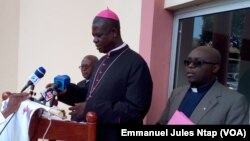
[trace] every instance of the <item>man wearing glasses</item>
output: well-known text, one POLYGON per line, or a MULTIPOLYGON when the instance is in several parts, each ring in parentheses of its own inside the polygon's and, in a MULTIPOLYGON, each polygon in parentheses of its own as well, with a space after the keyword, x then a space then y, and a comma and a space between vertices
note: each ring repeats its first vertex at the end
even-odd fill
MULTIPOLYGON (((82 59, 80 67, 79 68, 81 72, 83 77, 85 79, 77 83, 77 86, 85 88, 87 90, 88 90, 89 84, 89 80, 91 77, 95 66, 98 61, 98 59, 96 56, 92 55, 87 55, 82 59)), ((64 103, 79 109, 83 108, 81 103, 85 101, 85 96, 80 94, 83 94, 81 93, 72 93, 70 94, 59 95, 58 97, 58 100, 64 103)), ((76 114, 73 110, 71 113, 69 113, 71 116, 71 120, 76 121, 81 121, 81 119, 76 118, 76 114)))
POLYGON ((95 66, 98 60, 98 58, 96 56, 92 55, 88 55, 86 56, 82 59, 81 64, 79 67, 79 68, 81 71, 82 75, 84 78, 85 79, 77 83, 78 86, 83 87, 88 87, 89 85, 89 80, 91 76, 95 66))
POLYGON ((220 68, 221 59, 221 55, 215 48, 206 46, 202 46, 193 49, 184 62, 186 72, 186 76, 190 84, 190 85, 178 88, 173 91, 171 96, 165 108, 159 121, 159 124, 168 124, 174 118, 179 118, 174 116, 177 111, 184 114, 185 118, 190 119, 193 124, 197 124, 201 125, 207 124, 222 125, 231 124, 229 125, 245 124, 249 124, 249 106, 245 96, 235 91, 229 89, 217 81, 217 74, 220 68))

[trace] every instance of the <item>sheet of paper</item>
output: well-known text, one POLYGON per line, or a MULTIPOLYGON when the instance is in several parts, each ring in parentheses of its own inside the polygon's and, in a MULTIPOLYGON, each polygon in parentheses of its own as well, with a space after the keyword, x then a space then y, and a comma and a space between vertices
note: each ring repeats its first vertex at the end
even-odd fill
POLYGON ((194 124, 183 112, 176 110, 172 117, 171 118, 168 123, 168 125, 194 125, 194 124))

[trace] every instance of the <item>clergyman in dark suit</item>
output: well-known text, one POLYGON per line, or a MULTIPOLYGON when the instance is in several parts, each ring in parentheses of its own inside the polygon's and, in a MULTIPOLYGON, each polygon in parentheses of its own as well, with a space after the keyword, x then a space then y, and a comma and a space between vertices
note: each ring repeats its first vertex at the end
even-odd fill
MULTIPOLYGON (((77 86, 82 87, 87 90, 88 90, 89 84, 89 79, 90 79, 93 72, 95 66, 98 61, 98 58, 96 56, 92 55, 87 55, 82 59, 80 67, 79 68, 81 71, 82 75, 84 78, 85 79, 77 83, 77 86)), ((72 93, 68 95, 67 94, 58 96, 58 100, 62 102, 71 106, 73 106, 80 105, 78 104, 85 101, 85 96, 81 93, 72 93)), ((71 120, 76 121, 80 121, 73 115, 71 115, 71 120)), ((70 112, 69 114, 71 114, 70 112)))
POLYGON ((249 105, 245 96, 235 91, 231 90, 217 81, 216 75, 220 68, 221 55, 215 48, 206 46, 195 47, 184 61, 186 72, 186 76, 190 84, 190 85, 177 88, 173 91, 169 100, 166 106, 158 123, 161 124, 167 124, 177 110, 181 112, 195 124, 202 125, 236 125, 249 124, 249 105))
POLYGON ((68 85, 66 94, 77 93, 82 93, 86 95, 86 102, 82 105, 83 109, 81 111, 77 106, 71 107, 72 113, 79 114, 79 117, 86 121, 86 114, 92 111, 96 112, 98 125, 97 128, 97 141, 118 141, 118 133, 120 132, 109 125, 117 125, 121 124, 126 125, 136 125, 143 124, 143 120, 147 113, 150 107, 152 97, 153 83, 148 65, 142 56, 130 48, 129 45, 122 40, 120 29, 120 21, 116 13, 107 8, 98 13, 94 18, 92 24, 92 29, 93 41, 98 51, 104 54, 97 63, 90 81, 90 86, 88 91, 77 86, 72 85, 68 85))
POLYGON ((93 72, 95 66, 98 60, 98 58, 96 56, 92 55, 88 55, 86 56, 82 59, 81 64, 79 67, 79 68, 81 71, 82 75, 84 78, 85 79, 77 83, 77 85, 81 87, 85 87, 88 88, 89 84, 89 80, 93 72))

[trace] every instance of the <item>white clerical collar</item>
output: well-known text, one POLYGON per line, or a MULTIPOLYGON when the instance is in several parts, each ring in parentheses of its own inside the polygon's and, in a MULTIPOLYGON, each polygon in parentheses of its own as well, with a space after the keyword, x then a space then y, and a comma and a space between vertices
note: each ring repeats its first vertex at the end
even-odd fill
POLYGON ((123 44, 113 49, 106 54, 110 55, 111 51, 112 52, 123 48, 128 44, 124 43, 123 44))
POLYGON ((193 93, 198 93, 198 89, 194 87, 191 88, 191 89, 193 93))

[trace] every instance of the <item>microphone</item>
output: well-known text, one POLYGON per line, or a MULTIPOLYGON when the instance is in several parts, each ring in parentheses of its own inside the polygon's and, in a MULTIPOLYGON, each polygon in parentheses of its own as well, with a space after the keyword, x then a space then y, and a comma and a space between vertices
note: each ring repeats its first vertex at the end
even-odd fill
POLYGON ((43 67, 39 67, 34 73, 29 76, 29 79, 26 85, 25 85, 21 91, 22 92, 26 90, 29 86, 33 86, 37 84, 44 75, 45 75, 46 71, 43 67))
POLYGON ((67 75, 59 75, 55 77, 54 78, 54 83, 52 87, 52 89, 58 92, 60 92, 66 89, 70 83, 70 77, 67 75))
POLYGON ((47 103, 49 101, 54 97, 53 90, 50 88, 46 89, 45 90, 41 92, 42 97, 39 98, 39 101, 44 101, 45 99, 47 103))
POLYGON ((67 75, 59 75, 55 77, 54 76, 54 81, 53 85, 49 88, 48 88, 41 92, 42 98, 40 98, 40 102, 41 101, 45 99, 47 102, 51 100, 54 96, 54 91, 56 92, 60 92, 66 89, 70 83, 70 77, 67 75))

